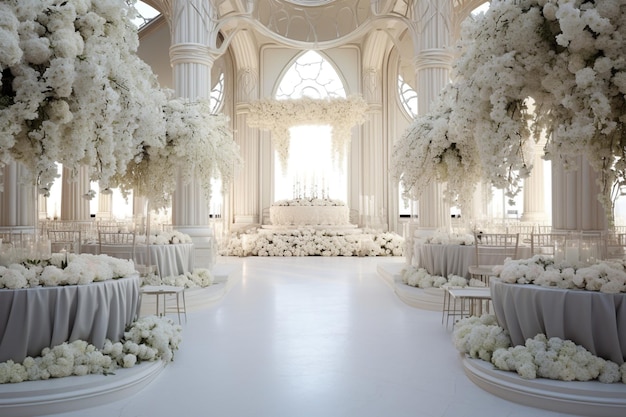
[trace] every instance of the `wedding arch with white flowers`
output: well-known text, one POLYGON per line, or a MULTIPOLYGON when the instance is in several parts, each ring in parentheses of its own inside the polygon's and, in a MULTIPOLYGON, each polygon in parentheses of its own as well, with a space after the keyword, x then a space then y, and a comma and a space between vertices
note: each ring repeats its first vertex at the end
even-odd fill
POLYGON ((626 178, 626 134, 624 112, 626 108, 626 41, 626 3, 615 0, 493 0, 485 13, 467 19, 458 48, 459 56, 452 73, 453 83, 444 89, 430 113, 419 116, 396 144, 393 156, 394 175, 401 181, 409 197, 418 199, 428 181, 447 182, 448 197, 463 206, 475 185, 483 180, 498 188, 506 189, 510 198, 520 191, 521 180, 532 170, 529 148, 544 130, 548 135, 544 158, 563 162, 566 168, 580 155, 585 155, 590 164, 600 175, 601 199, 610 217, 612 211, 610 196, 612 187, 626 178), (529 100, 534 102, 534 111, 529 111, 529 100))
POLYGON ((250 111, 248 122, 250 126, 271 131, 271 140, 279 156, 283 168, 287 167, 289 153, 290 135, 289 128, 299 125, 330 125, 332 129, 332 148, 335 161, 342 161, 351 139, 351 130, 353 126, 365 123, 365 116, 368 106, 361 96, 350 96, 346 98, 337 97, 322 99, 316 99, 305 97, 294 99, 264 99, 255 101, 250 104, 250 111))

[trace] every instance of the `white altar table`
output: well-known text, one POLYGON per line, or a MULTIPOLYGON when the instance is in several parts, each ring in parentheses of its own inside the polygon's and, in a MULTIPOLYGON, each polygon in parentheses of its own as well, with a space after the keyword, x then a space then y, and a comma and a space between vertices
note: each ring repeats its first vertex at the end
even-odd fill
POLYGON ((39 356, 42 350, 68 341, 83 340, 93 344, 99 349, 103 348, 105 339, 119 341, 122 337, 126 327, 132 323, 139 313, 139 276, 124 278, 82 285, 75 285, 21 289, 0 289, 0 362, 11 360, 21 363, 26 356, 39 356))
POLYGON ((493 308, 500 325, 508 331, 514 345, 524 345, 526 338, 532 338, 541 332, 548 337, 556 337, 573 342, 584 347, 596 356, 621 364, 626 360, 626 293, 612 294, 582 290, 568 290, 534 285, 508 284, 494 278, 490 281, 493 308))
MULTIPOLYGON (((184 244, 164 244, 160 245, 154 244, 149 245, 141 244, 137 244, 135 248, 135 263, 142 265, 156 265, 157 273, 162 277, 183 275, 188 272, 192 272, 194 268, 194 247, 193 243, 186 243, 184 244), (148 249, 150 252, 150 258, 148 261, 148 249)), ((83 244, 81 247, 81 252, 97 254, 99 248, 98 244, 83 244)), ((103 246, 102 254, 107 254, 107 247, 103 246)), ((110 255, 114 255, 113 250, 110 255)))

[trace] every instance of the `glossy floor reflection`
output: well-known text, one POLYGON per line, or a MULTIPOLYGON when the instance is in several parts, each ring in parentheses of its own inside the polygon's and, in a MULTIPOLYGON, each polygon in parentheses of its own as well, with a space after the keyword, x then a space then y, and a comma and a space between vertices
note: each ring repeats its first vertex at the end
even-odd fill
POLYGON ((183 331, 183 343, 174 360, 150 385, 133 397, 103 406, 62 414, 66 416, 129 417, 145 416, 294 417, 463 417, 529 417, 566 415, 527 407, 503 400, 478 388, 464 374, 449 331, 441 326, 441 313, 416 309, 401 302, 375 270, 379 261, 389 262, 389 258, 251 258, 220 258, 219 263, 240 263, 242 267, 231 290, 221 301, 201 310, 191 312, 183 331))

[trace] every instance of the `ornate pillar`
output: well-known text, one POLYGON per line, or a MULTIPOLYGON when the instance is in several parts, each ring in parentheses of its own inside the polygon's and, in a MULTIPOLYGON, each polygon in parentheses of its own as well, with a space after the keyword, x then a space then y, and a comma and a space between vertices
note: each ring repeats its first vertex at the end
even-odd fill
POLYGON ((363 85, 364 97, 368 104, 368 122, 364 124, 361 142, 362 159, 361 204, 360 210, 361 218, 361 225, 369 228, 385 230, 388 228, 387 221, 384 215, 385 201, 384 175, 370 175, 374 172, 387 172, 386 155, 384 144, 380 139, 383 121, 382 112, 382 92, 381 83, 382 79, 380 71, 376 68, 371 67, 364 70, 363 85))
POLYGON ((62 173, 62 192, 60 220, 76 220, 81 221, 90 219, 90 207, 89 200, 82 196, 89 191, 90 187, 89 177, 87 167, 81 167, 73 179, 71 176, 72 174, 70 170, 64 167, 62 173))
POLYGON ((606 231, 608 227, 608 220, 604 208, 598 199, 600 189, 597 183, 597 172, 592 169, 584 156, 578 158, 577 169, 572 171, 566 171, 558 160, 553 161, 552 166, 552 225, 554 230, 563 231, 606 231))
MULTIPOLYGON (((209 98, 211 90, 211 70, 217 55, 208 45, 215 45, 215 39, 217 35, 215 13, 212 3, 201 0, 172 0, 168 17, 170 24, 172 43, 170 47, 170 61, 172 66, 175 91, 178 96, 193 100, 199 98, 209 98)), ((212 266, 216 250, 212 228, 210 224, 209 202, 199 184, 193 179, 186 185, 179 175, 177 186, 172 199, 172 223, 176 229, 191 236, 195 246, 196 266, 208 268, 212 266)))
MULTIPOLYGON (((413 18, 416 26, 414 42, 416 48, 415 65, 418 102, 418 113, 423 114, 429 112, 432 103, 438 95, 442 88, 450 82, 450 72, 454 56, 446 48, 451 46, 451 37, 453 10, 451 0, 418 0, 413 2, 413 18)), ((419 198, 419 234, 428 235, 439 229, 451 230, 450 207, 443 199, 444 184, 432 183, 419 198)))
POLYGON ((239 228, 245 228, 252 225, 263 223, 260 193, 259 166, 260 150, 259 129, 249 127, 247 121, 249 110, 249 103, 258 97, 258 69, 247 67, 239 69, 237 76, 235 103, 235 139, 240 148, 241 154, 244 161, 242 168, 236 174, 234 182, 234 227, 239 228))

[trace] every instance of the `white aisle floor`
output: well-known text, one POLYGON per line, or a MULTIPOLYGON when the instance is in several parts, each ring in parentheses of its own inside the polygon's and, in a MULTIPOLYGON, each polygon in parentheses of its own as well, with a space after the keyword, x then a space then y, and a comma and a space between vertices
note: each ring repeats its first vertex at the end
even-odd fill
POLYGON ((218 263, 241 263, 241 273, 230 278, 237 281, 221 301, 189 313, 189 320, 183 329, 183 342, 174 359, 154 381, 134 396, 98 407, 62 414, 68 417, 212 416, 227 417, 506 417, 553 417, 566 415, 523 406, 499 398, 475 386, 464 374, 458 354, 453 345, 450 331, 441 326, 441 313, 409 307, 398 299, 389 285, 377 274, 376 267, 379 262, 389 262, 389 258, 250 258, 220 258, 218 263))

